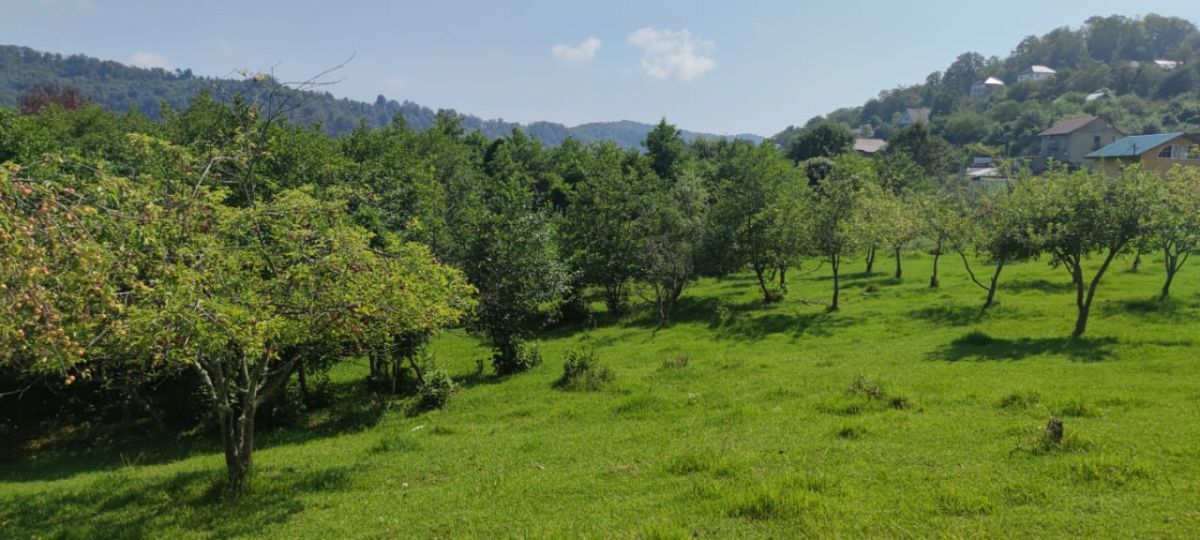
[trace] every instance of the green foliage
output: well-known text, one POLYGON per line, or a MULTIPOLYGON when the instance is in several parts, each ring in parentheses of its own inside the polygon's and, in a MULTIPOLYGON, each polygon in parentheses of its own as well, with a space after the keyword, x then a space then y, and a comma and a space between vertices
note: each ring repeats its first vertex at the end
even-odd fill
POLYGON ((801 162, 816 158, 832 158, 847 152, 853 148, 855 137, 848 127, 843 124, 827 122, 818 125, 809 127, 793 138, 789 146, 788 155, 793 161, 801 162))
POLYGON ((447 371, 440 369, 434 369, 424 372, 424 380, 419 383, 417 391, 417 399, 418 407, 422 409, 438 409, 444 407, 459 387, 447 371))
POLYGON ((599 390, 613 382, 614 377, 611 371, 600 363, 594 348, 586 345, 567 351, 562 374, 555 384, 556 388, 572 391, 592 391, 599 390))

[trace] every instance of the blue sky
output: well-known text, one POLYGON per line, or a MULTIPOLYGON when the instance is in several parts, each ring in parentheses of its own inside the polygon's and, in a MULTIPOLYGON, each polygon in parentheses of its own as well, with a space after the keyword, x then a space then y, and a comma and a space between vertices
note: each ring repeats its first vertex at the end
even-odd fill
POLYGON ((336 76, 344 80, 328 90, 336 95, 371 101, 378 95, 510 121, 548 120, 568 124, 625 119, 652 122, 664 117, 686 129, 728 134, 746 132, 768 135, 838 107, 856 105, 883 89, 922 81, 929 72, 944 69, 959 53, 970 50, 1003 56, 1027 34, 1041 34, 1061 25, 1076 27, 1091 15, 1160 13, 1196 19, 1194 0, 1082 1, 862 1, 812 2, 773 0, 739 2, 620 0, 607 2, 426 0, 422 2, 282 0, 3 0, 6 23, 0 41, 64 54, 77 53, 129 63, 191 69, 201 75, 228 76, 238 68, 262 70, 275 66, 282 78, 303 78, 355 56, 336 76))

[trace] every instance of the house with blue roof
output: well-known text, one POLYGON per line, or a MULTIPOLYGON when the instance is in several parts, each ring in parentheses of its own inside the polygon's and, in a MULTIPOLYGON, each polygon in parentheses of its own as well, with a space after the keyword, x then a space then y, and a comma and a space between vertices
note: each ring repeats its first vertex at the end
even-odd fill
POLYGON ((1085 156, 1093 169, 1115 174, 1128 165, 1139 163, 1147 169, 1164 173, 1177 165, 1200 167, 1200 136, 1179 132, 1158 134, 1125 137, 1090 153, 1085 156))

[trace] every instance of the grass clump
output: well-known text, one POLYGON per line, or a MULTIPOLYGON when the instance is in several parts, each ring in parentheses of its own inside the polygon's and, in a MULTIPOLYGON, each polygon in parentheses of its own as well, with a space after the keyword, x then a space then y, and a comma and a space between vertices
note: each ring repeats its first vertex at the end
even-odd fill
POLYGON ((997 403, 997 407, 1003 409, 1027 409, 1041 403, 1041 397, 1039 393, 1030 391, 1023 392, 1019 391, 1014 391, 1001 398, 997 403))
POLYGON ((828 397, 820 401, 817 406, 818 410, 822 412, 844 416, 852 416, 868 412, 880 411, 889 409, 904 410, 913 408, 913 402, 905 396, 891 395, 879 384, 863 375, 859 375, 851 384, 844 395, 836 397, 828 397))
POLYGON ((972 516, 989 514, 993 509, 994 505, 991 499, 981 494, 957 491, 949 491, 940 493, 934 498, 940 512, 945 515, 954 516, 972 516))
POLYGON ((688 367, 690 364, 690 357, 685 353, 676 353, 664 360, 660 368, 664 370, 680 369, 688 367))
POLYGON ((1044 428, 1038 428, 1020 448, 1034 455, 1044 455, 1048 454, 1086 451, 1092 446, 1091 442, 1081 436, 1072 430, 1066 429, 1061 419, 1052 416, 1044 428))
POLYGON ((1152 474, 1150 468, 1142 463, 1131 459, 1121 459, 1103 456, 1095 456, 1082 458, 1068 465, 1068 473, 1070 478, 1078 482, 1091 483, 1101 483, 1116 487, 1124 486, 1138 480, 1150 478, 1152 474))
POLYGON ((371 448, 371 452, 376 453, 411 452, 419 450, 420 446, 416 440, 403 434, 391 434, 381 437, 371 448))
POLYGON ((1063 417, 1086 418, 1093 418, 1101 416, 1101 411, 1094 406, 1089 404, 1080 398, 1070 398, 1058 407, 1058 415, 1063 417))
POLYGON ((814 505, 812 500, 801 493, 793 492, 769 486, 762 486, 750 492, 740 494, 730 497, 725 503, 724 514, 729 517, 744 519, 752 521, 761 521, 793 518, 801 516, 814 505))
POLYGON ((592 391, 599 390, 611 383, 614 379, 612 372, 600 363, 593 348, 585 346, 578 348, 572 349, 567 352, 562 375, 556 382, 554 386, 562 390, 575 391, 592 391))

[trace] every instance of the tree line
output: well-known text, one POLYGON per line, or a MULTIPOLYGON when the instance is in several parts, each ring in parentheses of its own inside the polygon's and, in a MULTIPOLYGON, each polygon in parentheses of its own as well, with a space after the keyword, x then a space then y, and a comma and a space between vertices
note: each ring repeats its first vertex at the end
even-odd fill
POLYGON ((894 259, 894 277, 902 280, 904 253, 923 248, 935 257, 929 286, 940 287, 938 269, 942 256, 956 257, 993 305, 1004 266, 1014 261, 1043 258, 1068 272, 1077 294, 1075 336, 1082 336, 1102 278, 1118 254, 1159 251, 1167 262, 1162 298, 1200 237, 1200 173, 1190 167, 1162 175, 1131 167, 1118 176, 1056 169, 1037 177, 1015 172, 1011 182, 981 188, 942 170, 927 148, 935 139, 921 123, 896 136, 901 141, 876 160, 860 157, 839 144, 816 144, 802 155, 765 143, 698 140, 686 144, 680 130, 662 120, 637 152, 609 143, 543 145, 518 130, 493 141, 465 129, 455 114, 439 114, 431 130, 413 130, 399 116, 385 129, 361 128, 339 138, 286 120, 308 95, 259 75, 257 97, 220 101, 201 93, 187 108, 167 110, 157 123, 135 113, 114 114, 68 96, 42 95, 36 112, 0 109, 0 390, 7 416, 98 413, 102 418, 141 418, 168 430, 172 407, 201 414, 222 439, 230 488, 244 487, 251 469, 256 419, 276 407, 290 381, 304 382, 339 360, 366 359, 371 387, 386 393, 413 392, 420 406, 440 406, 455 384, 423 347, 444 329, 462 326, 482 337, 492 350, 491 366, 498 375, 518 374, 542 361, 532 337, 546 324, 589 320, 592 299, 602 300, 611 315, 625 314, 644 298, 664 327, 690 284, 699 277, 752 272, 764 303, 782 301, 796 272, 830 272, 829 311, 840 310, 841 278, 861 258, 872 273, 877 254, 894 259))

